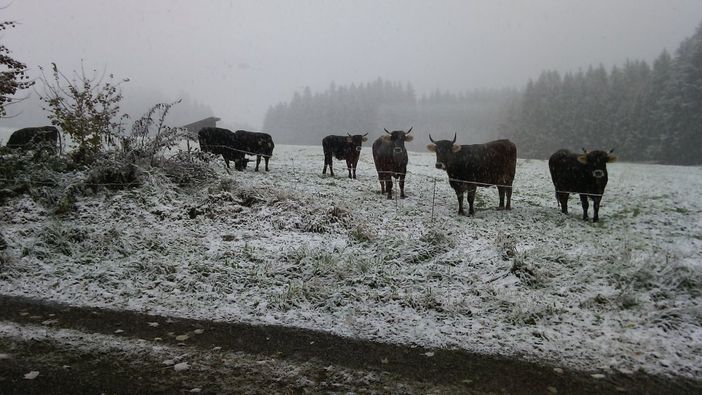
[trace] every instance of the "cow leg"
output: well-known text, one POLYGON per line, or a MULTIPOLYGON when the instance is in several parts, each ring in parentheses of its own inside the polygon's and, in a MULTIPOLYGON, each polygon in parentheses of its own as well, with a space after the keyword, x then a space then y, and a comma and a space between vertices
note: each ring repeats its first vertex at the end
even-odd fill
POLYGON ((265 169, 268 173, 269 169, 269 165, 268 167, 269 163, 270 157, 266 156, 265 158, 264 156, 265 164, 265 169))
POLYGON ((358 160, 358 158, 356 158, 356 160, 352 162, 353 174, 353 179, 356 179, 356 172, 358 160))
POLYGON ((563 214, 568 214, 568 200, 569 194, 556 192, 556 197, 561 206, 561 210, 563 214))
POLYGON ((385 183, 386 187, 385 187, 387 194, 387 199, 392 199, 392 190, 393 184, 392 177, 391 177, 387 179, 386 179, 385 183))
POLYGON ((588 220, 588 206, 589 208, 588 196, 581 193, 580 198, 583 210, 583 220, 588 220))
POLYGON ((468 189, 467 194, 467 198, 469 205, 469 215, 473 215, 475 214, 474 207, 474 203, 476 191, 476 187, 473 187, 468 189))
POLYGON ((594 196, 593 199, 593 222, 598 222, 599 220, 599 212, 600 202, 602 198, 601 196, 594 196))
POLYGON ((383 177, 379 171, 378 173, 378 179, 380 183, 381 189, 381 194, 384 194, 385 192, 385 186, 383 177))
POLYGON ((458 210, 458 214, 461 215, 465 215, 464 209, 463 206, 463 197, 464 193, 462 190, 456 189, 456 194, 458 202, 458 206, 459 206, 458 210))
POLYGON ((352 162, 348 159, 346 159, 347 168, 348 172, 348 178, 351 179, 356 177, 352 177, 352 162))
POLYGON ((256 166, 255 171, 257 172, 259 171, 259 167, 261 159, 261 156, 259 155, 257 155, 256 166))
POLYGON ((333 161, 331 156, 329 155, 330 156, 325 155, 325 164, 323 172, 323 174, 326 174, 327 165, 329 167, 330 173, 331 176, 334 177, 333 165, 333 161))
POLYGON ((400 197, 404 199, 406 196, 404 192, 404 185, 405 175, 403 174, 402 173, 399 177, 399 184, 400 190, 401 192, 400 197))
POLYGON ((512 188, 511 186, 505 188, 506 196, 506 208, 507 210, 511 210, 511 200, 512 192, 512 188))
POLYGON ((498 211, 500 209, 504 209, 505 189, 504 187, 497 187, 498 191, 499 199, 498 211))

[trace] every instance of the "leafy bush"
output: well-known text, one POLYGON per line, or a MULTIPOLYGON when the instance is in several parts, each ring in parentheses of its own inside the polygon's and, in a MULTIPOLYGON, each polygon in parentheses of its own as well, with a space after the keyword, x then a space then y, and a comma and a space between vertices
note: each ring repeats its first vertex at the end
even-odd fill
POLYGON ((118 118, 120 103, 123 97, 119 87, 126 79, 119 82, 113 82, 114 77, 111 73, 105 82, 105 73, 99 76, 95 70, 92 76, 88 76, 82 68, 80 73, 74 72, 73 78, 69 79, 66 75, 59 71, 56 64, 52 63, 50 79, 44 73, 44 69, 40 67, 42 75, 40 79, 44 86, 44 91, 39 98, 48 106, 43 109, 47 110, 52 124, 58 126, 78 144, 78 148, 73 154, 74 161, 87 164, 94 162, 97 153, 101 151, 104 143, 113 144, 116 136, 122 133, 122 118, 118 118))

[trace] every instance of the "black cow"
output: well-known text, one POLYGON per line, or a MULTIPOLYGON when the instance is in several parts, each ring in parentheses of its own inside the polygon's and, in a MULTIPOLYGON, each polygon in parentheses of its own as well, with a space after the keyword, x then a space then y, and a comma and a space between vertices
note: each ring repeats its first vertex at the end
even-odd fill
POLYGON ((400 197, 405 199, 404 187, 404 183, 408 158, 404 143, 412 141, 413 136, 408 136, 412 129, 411 127, 406 133, 402 130, 390 132, 386 129, 384 129, 387 135, 379 137, 373 144, 372 148, 374 161, 381 187, 381 193, 387 193, 387 198, 392 200, 392 177, 399 178, 400 197))
POLYGON ((222 155, 226 164, 228 173, 230 168, 229 161, 234 161, 236 170, 241 171, 245 169, 248 161, 245 157, 244 152, 239 148, 241 145, 234 133, 227 129, 212 127, 207 127, 201 129, 198 133, 198 137, 200 148, 202 152, 209 152, 218 155, 222 155))
POLYGON ((48 149, 54 152, 58 143, 59 150, 61 151, 61 137, 57 128, 53 126, 44 126, 42 127, 31 127, 20 129, 12 133, 6 145, 7 148, 29 149, 36 148, 36 147, 48 149))
POLYGON ((549 169, 556 192, 556 198, 560 205, 563 213, 568 214, 567 204, 570 193, 578 193, 583 207, 583 219, 588 221, 588 197, 592 199, 594 208, 593 221, 597 222, 599 218, 599 207, 608 179, 606 164, 617 160, 616 156, 612 155, 613 149, 608 152, 599 150, 588 152, 583 149, 584 154, 579 154, 563 149, 554 153, 549 160, 549 169))
POLYGON ((258 171, 262 155, 265 160, 265 170, 269 172, 268 164, 274 148, 274 144, 272 138, 269 134, 260 132, 251 132, 243 130, 237 130, 235 134, 240 145, 240 149, 246 152, 247 155, 256 155, 256 166, 255 171, 258 171))
POLYGON ((349 174, 349 178, 356 179, 356 169, 360 154, 362 143, 367 141, 367 133, 362 135, 351 135, 347 133, 349 136, 342 136, 330 135, 323 138, 322 143, 324 154, 324 165, 323 174, 325 174, 328 166, 332 177, 334 176, 332 163, 334 157, 339 160, 346 160, 347 167, 349 174))
POLYGON ((426 147, 437 155, 436 168, 446 170, 451 187, 456 191, 459 207, 458 214, 465 215, 463 207, 463 195, 466 191, 469 205, 469 215, 474 215, 474 202, 477 186, 486 187, 497 186, 499 197, 499 204, 498 209, 511 209, 512 185, 516 170, 517 151, 515 144, 506 139, 493 141, 484 144, 464 145, 455 145, 456 135, 454 135, 454 139, 435 141, 429 136, 432 143, 426 147))

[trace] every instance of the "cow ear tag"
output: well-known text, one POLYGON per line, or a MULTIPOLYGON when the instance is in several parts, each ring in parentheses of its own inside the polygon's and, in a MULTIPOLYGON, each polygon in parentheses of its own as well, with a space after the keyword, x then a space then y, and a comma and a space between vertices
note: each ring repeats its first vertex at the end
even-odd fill
POLYGON ((431 144, 427 145, 427 147, 428 151, 432 152, 436 152, 436 145, 432 144, 431 144))
POLYGON ((588 163, 586 155, 579 155, 577 158, 578 161, 583 164, 587 164, 588 163))
POLYGON ((362 140, 363 142, 367 142, 368 140, 368 138, 367 137, 363 137, 362 140))
POLYGON ((460 145, 455 144, 453 145, 452 146, 452 152, 457 153, 455 152, 459 152, 462 148, 462 146, 460 145))

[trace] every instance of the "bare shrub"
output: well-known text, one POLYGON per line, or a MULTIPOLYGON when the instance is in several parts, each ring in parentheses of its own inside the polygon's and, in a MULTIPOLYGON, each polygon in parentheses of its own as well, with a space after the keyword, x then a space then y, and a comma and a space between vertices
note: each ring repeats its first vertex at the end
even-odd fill
POLYGON ((208 163, 196 157, 192 157, 186 152, 180 151, 175 155, 167 159, 163 159, 156 162, 156 166, 162 169, 165 175, 173 182, 180 187, 195 186, 210 182, 217 177, 217 174, 208 163))
POLYGON ((102 159, 92 166, 84 183, 94 191, 97 191, 102 189, 117 190, 125 189, 140 186, 142 182, 138 168, 135 164, 125 161, 123 157, 112 155, 105 155, 102 159))
POLYGON ((521 282, 528 286, 536 288, 544 285, 544 278, 536 270, 532 264, 527 263, 528 255, 525 253, 515 256, 510 272, 512 274, 521 280, 521 282))

